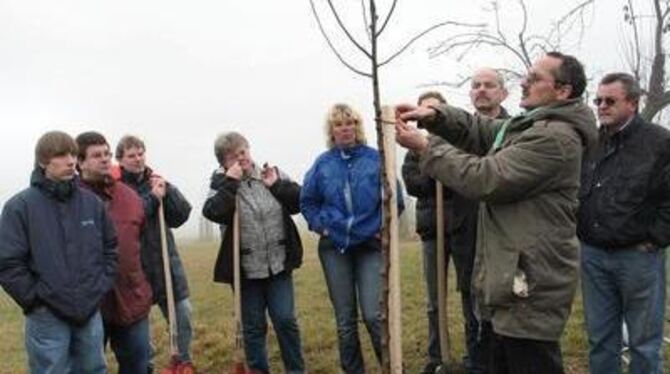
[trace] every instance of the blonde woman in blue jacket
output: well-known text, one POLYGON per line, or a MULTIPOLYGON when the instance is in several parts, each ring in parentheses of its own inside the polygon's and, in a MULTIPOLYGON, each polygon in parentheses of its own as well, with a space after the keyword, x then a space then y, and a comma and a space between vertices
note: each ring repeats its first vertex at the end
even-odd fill
POLYGON ((327 150, 319 156, 305 176, 300 198, 300 208, 309 225, 310 230, 320 235, 318 251, 336 318, 341 368, 346 373, 364 373, 365 369, 359 341, 357 325, 359 307, 378 361, 381 353, 380 322, 378 318, 379 304, 379 273, 381 258, 379 233, 381 228, 381 174, 379 151, 367 146, 360 114, 346 104, 336 104, 329 111, 326 118, 327 150))

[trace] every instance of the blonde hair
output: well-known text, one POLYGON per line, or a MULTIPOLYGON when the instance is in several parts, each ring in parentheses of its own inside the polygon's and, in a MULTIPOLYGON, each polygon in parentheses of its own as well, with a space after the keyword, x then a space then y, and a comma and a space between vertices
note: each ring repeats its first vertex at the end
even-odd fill
POLYGON ((335 124, 350 120, 354 121, 355 129, 355 138, 356 144, 367 144, 361 115, 349 105, 341 103, 337 103, 330 108, 327 114, 325 126, 326 142, 328 149, 331 149, 335 147, 334 140, 332 134, 332 130, 335 124))

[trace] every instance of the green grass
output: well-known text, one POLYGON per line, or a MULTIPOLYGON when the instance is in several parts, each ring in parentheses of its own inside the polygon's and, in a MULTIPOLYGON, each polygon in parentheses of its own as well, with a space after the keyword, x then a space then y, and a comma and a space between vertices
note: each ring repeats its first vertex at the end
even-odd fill
MULTIPOLYGON (((182 243, 182 257, 189 276, 195 328, 193 348, 195 363, 202 372, 219 373, 231 367, 234 338, 232 296, 230 287, 212 282, 212 270, 219 243, 182 243)), ((309 373, 338 373, 338 356, 334 317, 312 237, 305 234, 305 259, 303 267, 295 272, 295 283, 298 317, 303 343, 304 356, 309 373)), ((402 245, 402 261, 403 359, 408 373, 418 373, 425 362, 427 335, 427 320, 425 314, 425 292, 419 247, 417 241, 402 245)), ((26 358, 23 346, 23 316, 11 299, 0 291, 0 356, 3 360, 0 373, 26 373, 26 358)), ((587 345, 583 324, 582 300, 578 294, 562 344, 564 360, 567 373, 585 373, 587 345)), ((460 305, 460 295, 455 292, 453 267, 449 273, 449 320, 453 357, 459 361, 463 353, 463 322, 460 305)), ((155 307, 152 313, 152 337, 157 351, 156 366, 160 367, 168 362, 166 324, 155 307)), ((269 352, 273 372, 282 373, 283 369, 274 333, 270 328, 269 338, 269 352)), ((361 323, 360 328, 366 361, 370 369, 376 368, 370 344, 364 327, 361 323)), ((110 365, 114 373, 113 355, 108 354, 110 365)), ((463 372, 454 364, 455 373, 463 372)))

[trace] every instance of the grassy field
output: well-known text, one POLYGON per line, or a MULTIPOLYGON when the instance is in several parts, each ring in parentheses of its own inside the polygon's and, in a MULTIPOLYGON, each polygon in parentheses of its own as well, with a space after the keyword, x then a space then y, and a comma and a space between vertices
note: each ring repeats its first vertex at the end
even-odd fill
MULTIPOLYGON (((196 366, 204 373, 226 373, 231 364, 231 356, 234 337, 231 288, 211 282, 213 265, 218 247, 218 243, 181 243, 182 255, 189 277, 194 314, 195 334, 193 348, 196 366)), ((338 356, 334 317, 314 244, 310 237, 306 237, 305 264, 295 274, 298 319, 302 335, 305 361, 310 373, 338 373, 338 356)), ((403 244, 402 259, 403 355, 407 373, 418 373, 424 364, 427 338, 427 320, 425 316, 425 294, 421 268, 421 257, 418 243, 403 244)), ((26 360, 23 344, 23 316, 10 298, 0 291, 0 355, 2 362, 0 373, 26 373, 26 360)), ((583 326, 583 313, 579 295, 575 302, 572 315, 562 342, 565 366, 568 373, 586 373, 586 338, 583 326)), ((454 289, 453 268, 450 272, 449 317, 453 356, 459 361, 463 353, 463 323, 460 306, 459 296, 454 289)), ((167 337, 163 318, 155 307, 152 316, 152 332, 157 354, 155 361, 158 368, 167 362, 167 337)), ((282 373, 283 369, 275 337, 270 328, 269 349, 273 372, 282 373)), ((376 372, 376 367, 364 327, 361 323, 360 328, 366 360, 370 372, 376 372)), ((464 372, 455 363, 454 373, 464 372)), ((113 357, 109 355, 110 366, 114 368, 113 357)))

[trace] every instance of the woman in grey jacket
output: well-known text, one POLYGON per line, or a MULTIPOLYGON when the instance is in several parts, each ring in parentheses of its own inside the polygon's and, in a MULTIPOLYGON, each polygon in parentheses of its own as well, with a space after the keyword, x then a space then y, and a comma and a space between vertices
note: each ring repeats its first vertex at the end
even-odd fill
MULTIPOLYGON (((202 210, 205 217, 219 224, 232 225, 236 197, 239 202, 241 269, 242 273, 241 290, 243 332, 247 362, 250 369, 265 373, 269 372, 266 344, 267 323, 266 310, 272 320, 279 344, 286 373, 304 373, 304 368, 299 331, 295 314, 292 270, 301 264, 302 248, 298 234, 290 215, 299 212, 300 186, 274 167, 265 166, 261 169, 253 162, 249 150, 249 142, 238 132, 229 132, 219 136, 215 143, 215 154, 220 165, 211 178, 211 193, 202 210)), ((232 230, 226 230, 215 268, 215 280, 230 283, 232 276, 232 230)))

